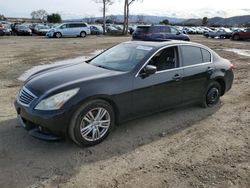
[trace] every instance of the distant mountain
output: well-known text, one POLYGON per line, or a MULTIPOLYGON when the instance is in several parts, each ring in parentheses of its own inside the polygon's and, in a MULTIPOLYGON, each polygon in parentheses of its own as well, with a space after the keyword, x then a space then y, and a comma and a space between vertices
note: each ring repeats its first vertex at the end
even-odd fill
MULTIPOLYGON (((240 26, 244 24, 250 24, 250 15, 245 15, 243 16, 237 16, 226 18, 217 17, 209 18, 208 21, 208 25, 218 25, 227 26, 225 25, 234 26, 240 26)), ((201 25, 202 23, 202 19, 188 19, 181 22, 181 24, 186 25, 201 25)))
MULTIPOLYGON (((184 21, 186 19, 180 18, 171 17, 165 16, 160 16, 144 15, 139 15, 141 17, 143 17, 144 22, 151 23, 158 23, 165 19, 168 19, 170 23, 179 23, 184 21)), ((131 15, 129 17, 130 22, 136 22, 138 21, 138 15, 131 15)), ((117 19, 120 21, 124 20, 123 19, 123 15, 116 15, 117 19)))
MULTIPOLYGON (((180 18, 171 17, 163 16, 159 16, 143 15, 139 15, 143 21, 143 22, 147 23, 151 23, 155 24, 160 22, 165 19, 168 19, 170 23, 179 23, 184 21, 186 19, 180 18)), ((130 15, 129 17, 129 21, 132 22, 137 22, 138 20, 138 15, 130 15)), ((121 22, 123 21, 123 15, 112 15, 113 18, 116 18, 116 21, 121 22)), ((84 18, 80 19, 76 19, 64 20, 65 21, 85 21, 89 18, 84 18)), ((94 20, 102 19, 102 17, 95 17, 94 20)), ((111 18, 109 17, 111 16, 107 15, 107 19, 111 18)))
MULTIPOLYGON (((168 19, 170 23, 174 24, 189 25, 202 25, 202 18, 195 19, 197 18, 189 19, 177 18, 173 17, 161 16, 141 15, 140 16, 143 21, 144 22, 150 24, 157 24, 163 20, 166 19, 168 19)), ((243 16, 236 16, 227 18, 217 17, 208 18, 208 25, 222 25, 239 26, 245 24, 250 24, 250 15, 245 15, 243 16)), ((138 15, 130 15, 129 20, 130 22, 135 23, 138 21, 138 15)), ((116 19, 116 21, 121 22, 123 21, 123 15, 112 15, 112 17, 116 19)), ((87 19, 85 18, 81 18, 83 19, 79 19, 63 20, 66 21, 86 21, 87 23, 87 19)), ((102 17, 96 17, 91 19, 94 20, 102 19, 102 17)), ((107 15, 107 19, 111 18, 108 16, 107 15)))

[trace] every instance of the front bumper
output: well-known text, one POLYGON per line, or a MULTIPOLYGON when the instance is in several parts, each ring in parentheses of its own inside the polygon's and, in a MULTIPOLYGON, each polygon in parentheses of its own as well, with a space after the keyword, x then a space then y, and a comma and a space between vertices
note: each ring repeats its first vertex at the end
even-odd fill
POLYGON ((14 103, 17 113, 18 119, 20 123, 26 130, 31 131, 29 130, 39 129, 40 132, 49 135, 59 136, 66 137, 67 135, 67 131, 69 123, 70 125, 71 118, 73 114, 74 113, 69 110, 63 109, 64 110, 48 111, 43 111, 35 110, 31 108, 23 106, 16 101, 14 103))
POLYGON ((49 31, 49 32, 46 33, 46 36, 50 38, 54 37, 54 32, 49 31))

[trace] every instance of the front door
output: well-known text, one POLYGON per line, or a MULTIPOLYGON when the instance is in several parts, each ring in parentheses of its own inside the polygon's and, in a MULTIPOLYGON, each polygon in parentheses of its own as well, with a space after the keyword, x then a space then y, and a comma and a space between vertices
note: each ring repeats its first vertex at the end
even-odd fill
POLYGON ((133 106, 133 112, 135 116, 140 116, 144 114, 150 113, 162 110, 162 109, 171 108, 171 107, 181 103, 182 99, 182 81, 181 81, 183 74, 183 70, 179 66, 179 62, 178 51, 177 47, 169 47, 162 50, 157 53, 148 63, 148 65, 152 65, 157 67, 157 72, 154 74, 147 76, 148 77, 141 76, 143 72, 143 68, 140 72, 139 75, 134 78, 133 106))

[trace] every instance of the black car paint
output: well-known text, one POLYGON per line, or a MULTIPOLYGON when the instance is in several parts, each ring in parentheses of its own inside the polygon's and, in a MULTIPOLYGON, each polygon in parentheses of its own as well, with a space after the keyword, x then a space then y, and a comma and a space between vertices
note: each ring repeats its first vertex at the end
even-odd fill
POLYGON ((171 26, 157 25, 154 25, 150 26, 138 26, 136 30, 133 32, 132 36, 133 40, 153 41, 160 41, 173 40, 177 40, 190 41, 188 35, 181 33, 178 31, 175 33, 171 33, 171 26), (158 28, 165 28, 166 31, 156 31, 160 29, 158 28), (140 27, 145 29, 143 29, 141 30, 140 27))
POLYGON ((141 77, 140 74, 148 59, 159 50, 170 46, 189 45, 193 45, 208 49, 206 47, 194 43, 173 41, 159 43, 155 42, 149 42, 131 41, 131 43, 135 43, 143 45, 152 46, 151 52, 130 72, 122 72, 104 69, 85 63, 76 64, 54 68, 40 72, 30 77, 24 84, 24 85, 39 98, 29 105, 29 107, 22 106, 15 100, 16 112, 29 124, 42 126, 47 130, 57 135, 62 135, 67 136, 67 132, 68 126, 71 122, 71 118, 78 108, 87 101, 94 99, 104 99, 112 105, 115 111, 116 121, 118 124, 131 119, 173 107, 180 104, 196 102, 200 100, 209 82, 213 80, 217 80, 225 84, 225 91, 230 90, 233 79, 233 73, 228 62, 221 62, 222 59, 215 53, 211 51, 215 62, 208 63, 201 66, 182 67, 182 58, 180 53, 180 67, 170 70, 162 71, 146 77, 141 77), (66 90, 80 87, 79 93, 68 101, 60 110, 47 111, 35 110, 35 106, 43 99, 66 90), (176 74, 180 76, 180 80, 175 78, 176 74), (213 70, 208 70, 209 67, 213 67, 213 70))

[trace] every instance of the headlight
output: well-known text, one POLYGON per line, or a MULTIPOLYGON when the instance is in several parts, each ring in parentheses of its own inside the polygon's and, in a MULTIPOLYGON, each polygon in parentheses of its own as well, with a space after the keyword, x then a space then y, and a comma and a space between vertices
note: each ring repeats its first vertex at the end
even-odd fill
POLYGON ((56 94, 41 101, 38 104, 35 108, 37 110, 57 110, 61 108, 67 101, 78 93, 79 89, 80 88, 76 88, 74 89, 73 89, 56 94))

